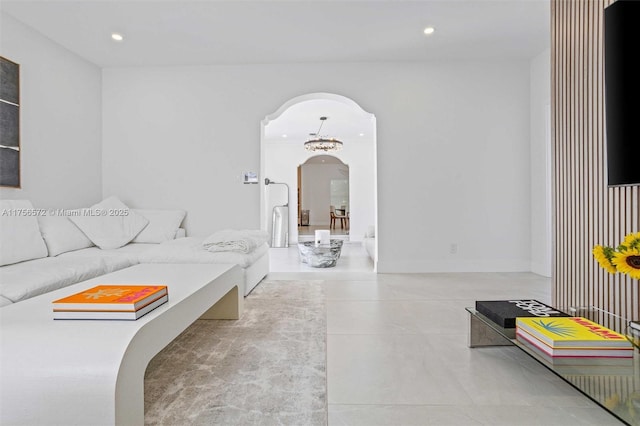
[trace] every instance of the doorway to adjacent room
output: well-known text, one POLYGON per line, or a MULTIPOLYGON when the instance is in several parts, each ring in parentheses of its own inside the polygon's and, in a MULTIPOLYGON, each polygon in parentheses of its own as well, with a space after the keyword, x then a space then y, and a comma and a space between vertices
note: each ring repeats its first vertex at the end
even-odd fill
POLYGON ((333 237, 349 241, 350 218, 349 197, 349 166, 333 155, 319 155, 310 158, 298 167, 298 241, 305 241, 312 240, 316 229, 329 229, 333 237))
MULTIPOLYGON (((343 239, 355 249, 361 249, 364 238, 372 228, 377 230, 377 193, 376 120, 374 115, 365 111, 354 101, 343 96, 327 93, 313 93, 292 98, 262 121, 261 134, 261 162, 259 183, 266 179, 289 186, 288 192, 268 190, 271 186, 263 186, 260 192, 261 228, 271 233, 273 224, 272 213, 274 208, 286 204, 288 217, 284 226, 288 231, 286 237, 291 248, 296 249, 298 242, 314 237, 316 229, 330 229, 332 238, 343 239), (318 133, 318 119, 325 122, 321 134, 337 138, 344 143, 341 150, 313 151, 305 150, 305 143, 318 133), (323 160, 335 167, 334 174, 328 178, 309 178, 308 172, 314 168, 321 170, 323 160), (331 205, 336 216, 333 222, 331 216, 331 205), (318 192, 321 184, 323 196, 318 192), (313 182, 317 184, 313 190, 313 182), (309 185, 312 189, 305 189, 309 185)), ((371 258, 377 259, 377 249, 371 258)), ((371 267, 375 272, 375 261, 371 267)))

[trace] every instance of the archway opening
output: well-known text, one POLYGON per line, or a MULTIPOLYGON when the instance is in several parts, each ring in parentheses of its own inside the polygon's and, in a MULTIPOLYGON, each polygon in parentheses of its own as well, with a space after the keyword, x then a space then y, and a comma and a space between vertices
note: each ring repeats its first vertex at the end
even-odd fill
MULTIPOLYGON (((309 138, 310 133, 318 131, 318 117, 329 117, 322 130, 330 136, 340 139, 344 143, 343 150, 328 152, 327 155, 344 165, 348 165, 348 202, 339 204, 338 208, 345 204, 349 213, 348 237, 352 243, 361 243, 369 228, 377 229, 377 189, 376 120, 374 115, 364 110, 354 101, 344 96, 327 93, 313 93, 291 99, 278 108, 273 114, 267 115, 261 124, 261 183, 266 178, 287 184, 290 189, 289 197, 288 240, 292 246, 302 239, 299 229, 302 217, 302 210, 309 210, 310 222, 315 220, 314 216, 326 218, 328 230, 330 224, 329 203, 326 207, 304 208, 304 195, 298 193, 299 167, 314 157, 323 157, 304 149, 304 144, 309 138)), ((269 191, 265 185, 261 193, 261 228, 272 233, 272 215, 273 207, 285 203, 279 191, 269 191)), ((344 178, 342 183, 335 182, 336 186, 345 186, 344 178)))
POLYGON ((349 165, 343 163, 338 157, 324 154, 311 157, 298 167, 298 180, 297 184, 298 204, 298 241, 308 241, 313 240, 316 230, 323 229, 329 229, 333 237, 347 241, 349 240, 350 199, 349 195, 350 181, 349 165))

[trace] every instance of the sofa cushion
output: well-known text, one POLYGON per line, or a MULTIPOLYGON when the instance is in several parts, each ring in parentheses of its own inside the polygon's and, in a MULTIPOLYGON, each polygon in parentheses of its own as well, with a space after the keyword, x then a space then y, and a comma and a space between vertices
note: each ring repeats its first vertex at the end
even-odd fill
POLYGON ((149 223, 133 240, 134 243, 160 243, 177 238, 176 234, 186 214, 184 210, 154 210, 132 209, 132 211, 139 214, 148 219, 149 223))
POLYGON ((0 296, 0 308, 6 306, 11 305, 12 303, 10 300, 2 296, 0 296))
POLYGON ((266 253, 268 253, 269 247, 267 243, 263 243, 250 253, 245 253, 232 251, 220 252, 211 252, 204 249, 203 244, 204 237, 186 237, 164 243, 156 246, 140 254, 139 259, 140 263, 184 263, 188 264, 207 263, 223 263, 236 264, 243 268, 249 267, 266 253))
POLYGON ((63 253, 91 247, 95 244, 66 216, 40 216, 38 219, 41 233, 47 247, 49 256, 56 256, 63 253))
POLYGON ((115 257, 95 258, 83 257, 72 257, 66 258, 59 256, 57 257, 48 257, 6 266, 0 268, 0 295, 14 303, 52 291, 117 270, 128 267, 134 264, 125 256, 115 257))
POLYGON ((0 200, 0 266, 12 264, 28 260, 37 259, 48 256, 47 248, 39 230, 37 215, 30 201, 26 200, 0 200))
POLYGON ((147 251, 153 247, 157 247, 157 244, 144 244, 130 243, 118 249, 106 249, 104 250, 97 247, 92 247, 65 253, 60 255, 59 258, 69 259, 73 258, 78 259, 86 258, 87 259, 104 258, 127 259, 132 265, 139 263, 140 254, 147 251))
POLYGON ((102 249, 112 249, 121 247, 133 240, 148 223, 147 219, 139 214, 132 211, 116 197, 110 197, 93 206, 88 209, 83 209, 83 214, 76 216, 70 216, 69 219, 96 245, 102 249))

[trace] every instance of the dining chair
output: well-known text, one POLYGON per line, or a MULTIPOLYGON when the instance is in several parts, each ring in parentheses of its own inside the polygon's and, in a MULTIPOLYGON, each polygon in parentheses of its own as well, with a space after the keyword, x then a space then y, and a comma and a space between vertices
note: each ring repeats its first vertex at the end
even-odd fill
POLYGON ((344 228, 348 224, 347 220, 347 216, 343 214, 342 215, 336 214, 336 210, 334 205, 330 205, 330 228, 335 228, 335 223, 337 219, 339 219, 341 224, 341 228, 344 228))
POLYGON ((336 215, 335 212, 335 206, 331 205, 330 206, 330 228, 335 228, 336 215))

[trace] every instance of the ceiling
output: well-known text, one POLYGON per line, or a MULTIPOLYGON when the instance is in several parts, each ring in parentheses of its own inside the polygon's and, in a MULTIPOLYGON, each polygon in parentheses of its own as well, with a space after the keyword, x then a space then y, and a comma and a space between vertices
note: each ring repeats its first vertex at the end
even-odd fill
POLYGON ((393 0, 315 0, 258 1, 182 0, 74 0, 2 0, 0 7, 3 12, 32 27, 51 39, 100 67, 277 63, 386 61, 424 61, 436 59, 473 58, 532 58, 549 46, 549 0, 429 0, 415 1, 393 0), (120 32, 126 38, 121 43, 111 40, 112 32, 120 32), (436 31, 430 36, 425 36, 422 29, 432 25, 436 31))
MULTIPOLYGON (((438 60, 509 58, 530 59, 549 47, 550 0, 426 0, 416 1, 394 0, 314 0, 259 1, 181 0, 43 0, 1 0, 0 10, 31 27, 66 48, 100 67, 173 66, 333 62, 410 62, 438 60), (111 39, 112 32, 122 33, 124 41, 116 42, 111 39), (422 32, 426 26, 434 26, 435 32, 428 37, 422 32)), ((323 136, 336 137, 346 142, 371 141, 374 128, 371 119, 337 101, 305 101, 295 105, 265 127, 266 140, 300 144, 319 128, 320 116, 329 116, 321 132, 323 136)))

